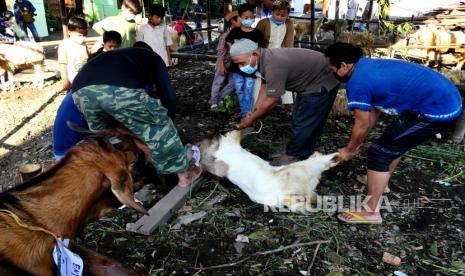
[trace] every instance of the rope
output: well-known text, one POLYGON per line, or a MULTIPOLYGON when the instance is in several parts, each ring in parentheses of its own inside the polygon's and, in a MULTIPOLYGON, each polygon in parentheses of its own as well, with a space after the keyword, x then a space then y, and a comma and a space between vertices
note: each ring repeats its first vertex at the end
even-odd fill
POLYGON ((57 235, 50 231, 41 227, 28 225, 21 220, 16 214, 9 210, 5 209, 0 209, 0 214, 5 215, 3 216, 8 216, 14 219, 15 221, 19 226, 32 231, 36 231, 43 232, 52 236, 55 240, 59 240, 57 235))
POLYGON ((259 134, 261 131, 263 127, 263 124, 261 120, 259 121, 260 123, 260 127, 258 131, 255 131, 244 134, 243 137, 253 134, 259 134))

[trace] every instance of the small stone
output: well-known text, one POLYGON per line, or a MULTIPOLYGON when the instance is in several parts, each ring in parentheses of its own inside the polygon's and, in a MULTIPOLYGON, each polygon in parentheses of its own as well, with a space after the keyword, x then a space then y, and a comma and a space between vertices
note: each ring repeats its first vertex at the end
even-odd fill
POLYGON ((240 234, 238 234, 235 240, 236 242, 249 243, 249 238, 247 236, 240 234))
POLYGON ((387 252, 384 252, 382 259, 383 262, 389 264, 396 266, 399 266, 401 263, 401 258, 398 257, 387 252))
POLYGON ((246 245, 245 243, 241 242, 237 242, 233 243, 233 245, 237 253, 238 254, 242 255, 242 252, 246 245))
POLYGON ((239 227, 235 229, 234 232, 236 234, 237 234, 241 233, 245 231, 245 228, 243 227, 239 227))

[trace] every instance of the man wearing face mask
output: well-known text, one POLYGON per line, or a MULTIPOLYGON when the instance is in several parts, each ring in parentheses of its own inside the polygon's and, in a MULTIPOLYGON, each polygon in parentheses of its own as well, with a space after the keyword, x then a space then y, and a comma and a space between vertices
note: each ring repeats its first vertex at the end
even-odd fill
POLYGON ((319 52, 307 49, 298 48, 264 49, 257 48, 251 41, 243 40, 233 45, 230 51, 233 62, 241 68, 257 68, 264 82, 261 89, 253 111, 241 121, 239 128, 245 128, 250 126, 258 119, 263 116, 277 104, 286 90, 297 92, 297 96, 294 104, 292 134, 290 141, 287 146, 286 152, 275 156, 274 164, 279 165, 286 164, 308 158, 314 151, 315 144, 320 136, 338 91, 339 83, 332 72, 327 68, 324 55, 319 52))
MULTIPOLYGON (((237 64, 231 63, 229 70, 233 75, 233 80, 236 91, 238 97, 241 110, 241 116, 244 117, 252 110, 253 102, 253 95, 255 80, 254 68, 247 67, 239 68, 237 64)), ((241 4, 238 9, 240 20, 242 24, 240 28, 233 28, 226 38, 226 42, 230 46, 237 43, 243 39, 254 42, 259 47, 266 47, 262 33, 258 30, 251 27, 254 22, 254 16, 253 11, 254 7, 248 4, 241 4)))
POLYGON ((367 168, 368 200, 360 212, 345 212, 338 215, 339 220, 349 223, 361 223, 370 224, 382 222, 379 203, 382 195, 386 190, 390 177, 400 161, 401 156, 409 150, 427 141, 432 137, 449 127, 462 113, 462 103, 460 95, 454 84, 441 74, 431 69, 421 65, 398 60, 375 59, 363 58, 362 49, 347 43, 335 43, 326 49, 325 54, 327 58, 328 68, 332 71, 344 82, 348 81, 347 88, 348 107, 350 111, 354 111, 355 121, 351 137, 346 147, 339 150, 341 160, 351 160, 358 152, 359 148, 374 126, 381 112, 391 115, 398 115, 399 119, 393 122, 377 140, 369 147, 367 155, 367 168))
POLYGON ((122 41, 121 48, 125 48, 130 47, 136 42, 136 15, 140 13, 141 9, 139 1, 135 0, 124 0, 121 9, 121 13, 115 16, 108 17, 103 20, 98 22, 93 25, 93 29, 101 36, 106 31, 116 31, 122 36, 122 41))

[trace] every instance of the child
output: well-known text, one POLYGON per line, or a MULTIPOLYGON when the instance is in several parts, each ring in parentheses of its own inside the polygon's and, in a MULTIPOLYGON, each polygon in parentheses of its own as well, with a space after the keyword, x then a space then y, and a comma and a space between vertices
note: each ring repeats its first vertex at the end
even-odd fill
POLYGON ((112 51, 112 50, 120 48, 122 41, 121 35, 118 32, 114 31, 105 31, 103 35, 103 42, 102 47, 101 47, 94 53, 89 57, 89 61, 90 60, 94 58, 100 54, 104 52, 112 51))
MULTIPOLYGON (((193 6, 193 11, 195 26, 196 29, 201 29, 202 27, 202 17, 206 16, 207 15, 204 11, 204 9, 198 2, 198 0, 192 0, 193 6)), ((195 41, 198 41, 199 37, 201 40, 203 44, 204 38, 203 33, 202 31, 198 31, 196 32, 195 33, 195 41)))
MULTIPOLYGON (((265 48, 265 42, 262 33, 258 30, 251 27, 254 22, 254 15, 253 13, 254 7, 248 4, 243 4, 239 6, 238 11, 241 22, 241 27, 232 29, 226 39, 229 46, 241 39, 249 39, 258 44, 258 47, 265 48)), ((241 110, 241 116, 245 118, 252 109, 253 103, 253 95, 255 79, 255 73, 248 74, 240 70, 237 64, 231 63, 229 71, 233 73, 233 79, 241 110)))
POLYGON ((63 83, 62 87, 65 92, 71 87, 72 82, 79 70, 87 60, 89 56, 88 49, 84 41, 88 30, 88 25, 84 18, 77 16, 75 16, 69 19, 68 24, 69 38, 63 40, 59 46, 58 51, 58 62, 60 65, 61 78, 63 83))
POLYGON ((12 12, 11 11, 7 11, 3 13, 2 14, 2 18, 0 18, 0 30, 1 38, 2 42, 12 44, 15 42, 15 32, 12 26, 9 21, 14 16, 12 12))
POLYGON ((121 35, 122 39, 121 47, 123 48, 132 47, 135 42, 136 34, 136 23, 135 21, 136 15, 140 13, 141 8, 138 0, 124 0, 121 9, 121 13, 115 16, 108 17, 101 21, 94 24, 93 28, 99 35, 103 35, 104 31, 108 31, 112 30, 117 31, 121 35))
POLYGON ((288 18, 290 9, 290 3, 286 0, 274 0, 272 7, 272 17, 260 20, 256 27, 256 29, 262 32, 264 37, 266 48, 290 48, 294 46, 294 28, 293 21, 288 18))
POLYGON ((147 43, 152 49, 156 53, 162 58, 168 68, 172 64, 169 46, 173 45, 170 33, 167 27, 163 24, 163 20, 166 11, 164 6, 158 5, 159 4, 149 5, 148 12, 148 23, 141 26, 137 33, 136 41, 141 41, 147 43))
POLYGON ((175 24, 174 29, 178 34, 179 41, 179 45, 181 46, 194 44, 195 40, 194 41, 194 36, 192 28, 181 18, 183 17, 179 17, 175 24))
MULTIPOLYGON (((294 25, 292 20, 288 18, 290 9, 290 3, 286 0, 275 0, 272 5, 272 17, 260 20, 255 29, 262 31, 265 41, 266 48, 292 48, 294 45, 294 25)), ((287 110, 292 110, 293 96, 291 91, 287 91, 281 98, 282 102, 287 110)))
POLYGON ((230 64, 229 48, 226 42, 226 38, 229 34, 232 29, 241 27, 241 23, 237 13, 236 11, 229 13, 225 16, 226 23, 232 24, 230 28, 220 36, 217 48, 217 56, 218 56, 216 65, 215 76, 212 84, 211 95, 211 109, 214 110, 219 106, 217 105, 222 105, 222 102, 225 96, 230 94, 234 90, 234 86, 232 78, 232 74, 228 72, 230 64), (224 85, 225 81, 228 82, 224 85))

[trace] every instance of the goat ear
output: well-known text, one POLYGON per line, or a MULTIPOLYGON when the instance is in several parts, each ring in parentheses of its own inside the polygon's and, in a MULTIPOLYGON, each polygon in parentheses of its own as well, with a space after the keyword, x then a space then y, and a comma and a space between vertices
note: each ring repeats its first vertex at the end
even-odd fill
POLYGON ((241 131, 237 130, 233 130, 235 131, 232 131, 227 134, 226 135, 232 139, 234 141, 238 143, 242 142, 241 141, 241 131))
POLYGON ((330 161, 331 163, 329 164, 327 169, 331 168, 335 166, 336 166, 343 161, 341 158, 339 153, 334 153, 332 156, 331 160, 330 161))
POLYGON ((127 206, 132 208, 137 211, 143 214, 148 215, 147 210, 141 205, 135 202, 134 198, 132 178, 129 174, 114 178, 109 178, 111 183, 111 189, 112 193, 116 196, 119 201, 127 206))
POLYGON ((134 142, 139 149, 140 150, 143 152, 145 157, 146 163, 151 162, 149 163, 153 163, 153 160, 151 155, 150 150, 147 145, 146 143, 141 140, 137 138, 133 138, 134 142))

